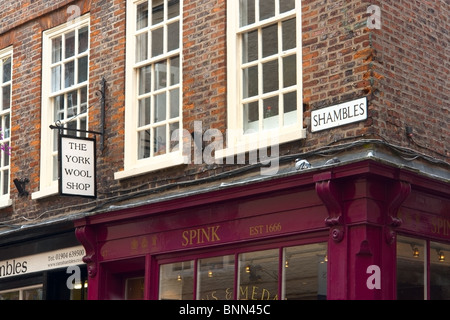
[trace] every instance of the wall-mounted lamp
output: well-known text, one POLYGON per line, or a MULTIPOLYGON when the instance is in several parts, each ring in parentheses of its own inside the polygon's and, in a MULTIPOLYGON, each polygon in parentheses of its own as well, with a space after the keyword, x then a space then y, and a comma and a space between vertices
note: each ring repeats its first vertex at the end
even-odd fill
POLYGON ((420 254, 419 249, 413 244, 411 244, 412 249, 413 253, 413 256, 414 258, 418 258, 420 254))
POLYGON ((13 181, 18 192, 19 192, 19 196, 28 196, 29 193, 25 190, 25 184, 29 182, 29 178, 21 179, 20 180, 16 178, 13 181))
POLYGON ((438 249, 437 250, 438 258, 439 262, 443 262, 445 261, 445 257, 444 252, 438 249))

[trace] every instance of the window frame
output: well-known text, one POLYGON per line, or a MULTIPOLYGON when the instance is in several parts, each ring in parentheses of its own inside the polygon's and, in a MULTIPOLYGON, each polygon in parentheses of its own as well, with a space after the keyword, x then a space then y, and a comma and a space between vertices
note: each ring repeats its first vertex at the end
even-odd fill
MULTIPOLYGON (((295 9, 271 18, 267 19, 242 27, 239 26, 240 22, 240 6, 239 1, 233 0, 227 0, 227 102, 227 112, 228 116, 227 121, 227 146, 225 149, 216 151, 216 158, 222 158, 268 146, 306 138, 306 130, 303 126, 302 57, 301 1, 297 0, 295 9), (295 50, 296 54, 297 72, 296 76, 297 82, 296 86, 297 98, 297 116, 296 123, 293 125, 245 134, 244 129, 243 102, 243 83, 241 74, 242 62, 242 35, 247 32, 268 26, 281 21, 285 21, 296 17, 296 40, 297 46, 295 50)), ((278 96, 282 95, 283 90, 279 88, 278 96)), ((278 52, 280 60, 284 52, 278 52)), ((263 59, 265 58, 258 58, 259 65, 263 59)), ((259 93, 258 96, 264 96, 264 93, 259 93)), ((278 28, 278 37, 280 34, 280 28, 278 28)), ((278 74, 282 74, 281 70, 278 74)))
MULTIPOLYGON (((32 199, 38 199, 53 195, 58 193, 58 179, 53 179, 54 166, 53 159, 55 151, 54 143, 57 143, 54 138, 54 130, 50 129, 50 125, 55 123, 54 119, 53 104, 51 100, 57 95, 70 93, 70 91, 77 90, 84 86, 87 86, 86 127, 88 131, 89 123, 89 69, 90 47, 90 36, 88 36, 87 53, 88 58, 87 65, 87 80, 81 84, 77 83, 67 88, 60 89, 56 93, 52 92, 52 81, 51 66, 55 63, 52 63, 52 39, 67 33, 71 31, 75 31, 87 26, 90 34, 90 14, 88 13, 80 17, 48 30, 44 31, 42 37, 42 80, 41 84, 42 88, 41 115, 41 143, 40 166, 40 182, 39 191, 32 193, 32 199)), ((74 59, 78 56, 75 52, 74 59)), ((77 68, 74 73, 78 70, 77 68)))
MULTIPOLYGON (((12 46, 0 50, 0 75, 3 79, 3 59, 10 58, 11 62, 11 79, 4 84, 2 79, 0 84, 0 88, 3 93, 3 87, 9 85, 10 87, 10 104, 8 110, 0 110, 0 128, 2 132, 0 143, 2 144, 7 143, 11 146, 11 130, 12 102, 13 71, 13 50, 12 46), (2 118, 7 115, 9 113, 9 136, 5 138, 3 128, 2 118)), ((12 156, 8 155, 8 165, 2 166, 3 160, 3 154, 1 154, 0 169, 1 173, 0 180, 0 186, 2 189, 4 185, 3 176, 3 171, 8 170, 8 192, 4 194, 0 193, 0 208, 7 207, 12 205, 12 201, 10 196, 11 172, 11 157, 12 156)), ((1 153, 10 152, 3 149, 0 152, 1 153)))
MULTIPOLYGON (((182 117, 183 83, 183 56, 182 52, 183 46, 182 36, 183 22, 183 1, 179 0, 179 17, 168 19, 163 18, 162 24, 164 29, 167 29, 167 21, 179 21, 179 44, 178 49, 170 50, 163 50, 162 54, 136 62, 136 35, 143 33, 142 29, 136 31, 137 15, 137 6, 149 0, 127 0, 127 18, 126 65, 125 88, 125 119, 124 152, 124 166, 123 171, 115 172, 114 177, 118 180, 127 178, 187 163, 186 159, 183 155, 182 117), (179 116, 172 119, 178 118, 179 129, 178 142, 178 150, 155 156, 139 159, 138 130, 139 126, 138 81, 139 68, 146 66, 154 66, 159 62, 167 61, 175 57, 179 57, 179 83, 175 86, 179 87, 179 116)), ((166 119, 166 126, 170 127, 171 119, 166 119)), ((152 26, 146 26, 147 32, 152 29, 152 26)), ((150 97, 156 96, 156 93, 151 93, 150 97)), ((148 125, 153 129, 154 123, 148 125)), ((169 91, 168 84, 165 89, 169 91)), ((168 138, 170 142, 170 129, 168 138)), ((168 105, 166 99, 166 111, 168 105)), ((147 45, 150 47, 150 40, 147 45)), ((164 38, 165 43, 168 38, 164 38)), ((164 32, 164 36, 168 35, 164 32)))

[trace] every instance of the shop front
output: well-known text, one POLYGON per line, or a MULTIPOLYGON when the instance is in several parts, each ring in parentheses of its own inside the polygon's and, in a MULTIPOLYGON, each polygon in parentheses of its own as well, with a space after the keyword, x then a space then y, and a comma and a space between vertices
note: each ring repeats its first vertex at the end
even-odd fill
POLYGON ((205 300, 281 300, 318 299, 388 299, 405 298, 413 292, 405 287, 415 286, 416 298, 449 298, 450 229, 447 224, 449 211, 449 191, 445 182, 420 175, 415 172, 372 160, 363 160, 336 166, 281 174, 275 177, 208 186, 185 194, 175 194, 117 205, 75 221, 76 234, 86 251, 84 261, 87 265, 89 284, 88 299, 205 300), (407 263, 412 246, 421 252, 421 267, 407 263), (434 253, 436 249, 449 259, 439 264, 434 253))

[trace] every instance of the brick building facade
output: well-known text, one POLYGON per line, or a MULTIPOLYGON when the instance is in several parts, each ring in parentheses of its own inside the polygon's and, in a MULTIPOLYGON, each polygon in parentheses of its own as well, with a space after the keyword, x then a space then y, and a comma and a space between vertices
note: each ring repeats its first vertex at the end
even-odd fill
MULTIPOLYGON (((214 253, 204 246, 162 246, 116 253, 109 245, 131 239, 134 250, 140 240, 176 236, 175 230, 181 230, 181 244, 188 230, 217 230, 211 226, 250 217, 264 219, 253 207, 271 207, 261 199, 273 196, 281 207, 270 212, 316 210, 321 222, 297 216, 297 229, 276 231, 267 240, 239 235, 235 238, 218 235, 221 249, 241 259, 241 251, 232 251, 230 245, 256 249, 311 245, 309 237, 328 244, 328 280, 325 291, 321 282, 315 296, 339 299, 404 297, 402 291, 388 283, 400 283, 395 274, 383 281, 381 290, 365 291, 359 287, 360 275, 341 277, 361 264, 355 254, 368 251, 372 257, 371 263, 394 271, 401 245, 379 244, 386 230, 405 238, 405 243, 417 236, 430 253, 436 241, 450 257, 450 238, 446 229, 449 222, 449 109, 449 5, 443 0, 431 2, 350 0, 346 1, 306 0, 275 1, 195 0, 82 0, 40 1, 3 1, 0 7, 0 65, 2 78, 2 111, 3 141, 12 151, 1 162, 3 192, 0 198, 0 261, 7 267, 10 260, 68 248, 87 250, 84 262, 77 261, 89 283, 90 299, 138 297, 157 299, 168 293, 158 292, 158 277, 163 277, 164 266, 180 263, 175 254, 190 260, 190 255, 199 253, 207 259, 214 253), (70 134, 94 137, 97 142, 97 198, 58 195, 57 130, 49 128, 56 123, 76 130, 70 134), (365 97, 364 119, 314 131, 314 124, 329 122, 327 108, 349 102, 346 119, 357 115, 352 103, 365 97), (291 201, 290 187, 314 199, 294 209, 284 208, 283 197, 291 201), (127 295, 123 278, 143 281, 148 289, 127 295), (297 171, 296 159, 307 160, 312 167, 297 171), (252 152, 269 139, 277 148, 259 148, 258 157, 252 152), (437 232, 412 224, 412 219, 438 228, 437 232), (106 80, 103 118, 101 98, 102 79, 106 80), (248 212, 227 212, 226 207, 247 207, 248 212), (268 162, 275 171, 270 175, 261 175, 268 162), (123 224, 129 228, 123 234, 111 232, 123 224), (157 225, 156 229, 139 230, 138 225, 157 225), (14 179, 26 191, 19 195, 14 179), (193 222, 185 222, 184 214, 191 214, 193 222), (51 244, 51 238, 62 239, 59 245, 51 244), (85 130, 104 133, 86 135, 85 130), (107 282, 114 283, 112 290, 105 287, 107 282), (340 251, 345 242, 351 249, 340 251), (342 257, 348 263, 337 266, 342 257), (356 231, 362 223, 367 230, 356 231), (129 275, 114 279, 116 273, 129 275), (326 162, 337 157, 341 162, 326 162)), ((0 295, 22 288, 38 288, 45 299, 67 294, 54 283, 65 285, 64 269, 51 267, 22 277, 0 274, 0 295)), ((423 284, 426 299, 433 298, 433 283, 423 284)), ((232 290, 234 298, 243 298, 245 285, 232 290)), ((206 243, 217 249, 215 234, 208 234, 206 243)), ((266 290, 281 299, 283 291, 266 290)), ((200 276, 193 278, 199 287, 200 276)))

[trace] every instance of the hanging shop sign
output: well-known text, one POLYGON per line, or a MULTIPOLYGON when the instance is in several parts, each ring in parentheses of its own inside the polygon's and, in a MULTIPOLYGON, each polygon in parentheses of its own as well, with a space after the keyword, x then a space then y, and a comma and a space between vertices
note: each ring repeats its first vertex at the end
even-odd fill
POLYGON ((367 98, 366 97, 359 99, 355 100, 336 105, 321 109, 312 111, 311 116, 311 131, 315 132, 336 127, 345 125, 351 123, 361 121, 367 119, 367 98))
POLYGON ((60 162, 59 160, 60 168, 59 190, 61 195, 65 195, 91 197, 96 197, 96 152, 95 139, 61 135, 60 136, 60 162))

